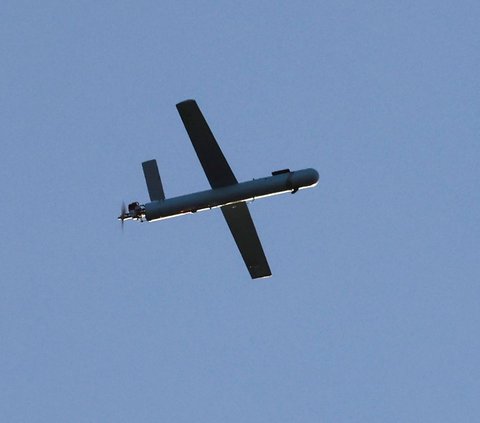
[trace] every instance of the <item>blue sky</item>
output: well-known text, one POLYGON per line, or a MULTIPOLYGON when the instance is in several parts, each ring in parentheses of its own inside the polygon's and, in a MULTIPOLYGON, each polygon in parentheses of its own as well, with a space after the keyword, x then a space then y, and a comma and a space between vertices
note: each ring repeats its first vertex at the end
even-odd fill
POLYGON ((0 14, 1 166, 3 208, 0 291, 0 417, 5 422, 158 422, 294 422, 477 421, 480 417, 480 375, 479 136, 480 7, 477 2, 419 1, 230 2, 222 1, 134 2, 6 1, 0 14), (219 210, 151 224, 127 222, 123 235, 116 219, 122 201, 148 200, 141 161, 157 158, 167 197, 209 188, 174 105, 187 98, 196 99, 239 181, 264 176, 277 169, 314 167, 320 172, 320 184, 314 189, 254 202, 249 206, 273 273, 269 280, 251 281, 219 210))

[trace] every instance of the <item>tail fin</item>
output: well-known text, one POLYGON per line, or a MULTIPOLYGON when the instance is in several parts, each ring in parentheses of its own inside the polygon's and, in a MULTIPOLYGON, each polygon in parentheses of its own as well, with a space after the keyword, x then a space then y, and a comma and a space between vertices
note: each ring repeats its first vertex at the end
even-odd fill
POLYGON ((152 201, 160 201, 165 199, 163 188, 156 160, 153 159, 142 163, 143 170, 151 202, 152 201))

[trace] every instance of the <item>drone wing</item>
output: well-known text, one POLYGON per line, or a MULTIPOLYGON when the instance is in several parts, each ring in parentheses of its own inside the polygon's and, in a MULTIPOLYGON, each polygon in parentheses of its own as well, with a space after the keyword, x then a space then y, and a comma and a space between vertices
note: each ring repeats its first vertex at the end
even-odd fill
POLYGON ((267 277, 271 276, 271 272, 260 241, 250 214, 247 204, 243 202, 222 206, 221 210, 225 218, 239 250, 250 274, 253 279, 267 277))
MULTIPOLYGON (((218 188, 238 183, 207 123, 197 104, 194 100, 186 100, 176 106, 201 164, 212 188, 218 188)), ((271 276, 271 272, 246 203, 241 202, 221 207, 222 212, 250 274, 252 279, 271 276)))
POLYGON ((238 183, 232 171, 212 133, 204 117, 197 104, 194 100, 187 100, 176 105, 178 111, 193 145, 197 155, 212 188, 217 188, 238 183))

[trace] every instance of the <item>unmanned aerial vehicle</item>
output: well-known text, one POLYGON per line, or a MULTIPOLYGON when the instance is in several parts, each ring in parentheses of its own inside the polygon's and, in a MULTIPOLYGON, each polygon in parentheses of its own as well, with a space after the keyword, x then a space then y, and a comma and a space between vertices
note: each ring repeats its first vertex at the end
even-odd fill
POLYGON ((220 208, 231 232, 252 279, 270 277, 271 272, 248 208, 247 202, 264 197, 284 193, 295 193, 299 190, 315 186, 320 178, 318 172, 311 168, 295 171, 287 169, 275 171, 267 177, 239 183, 233 173, 196 102, 192 100, 186 100, 176 105, 178 111, 212 189, 167 199, 166 200, 156 160, 150 160, 142 163, 143 170, 151 202, 143 204, 135 202, 128 205, 128 209, 123 205, 121 215, 117 218, 123 222, 127 220, 154 221, 215 208, 220 208))

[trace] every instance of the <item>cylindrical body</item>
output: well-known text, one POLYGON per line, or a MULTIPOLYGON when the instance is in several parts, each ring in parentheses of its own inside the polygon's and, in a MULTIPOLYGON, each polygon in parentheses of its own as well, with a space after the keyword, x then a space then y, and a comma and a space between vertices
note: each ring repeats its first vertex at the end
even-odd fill
POLYGON ((319 178, 318 172, 313 169, 306 169, 293 172, 288 172, 268 177, 209 190, 199 192, 145 204, 145 216, 147 221, 157 220, 170 217, 177 215, 204 210, 242 201, 246 201, 267 196, 296 190, 316 185, 319 178))

